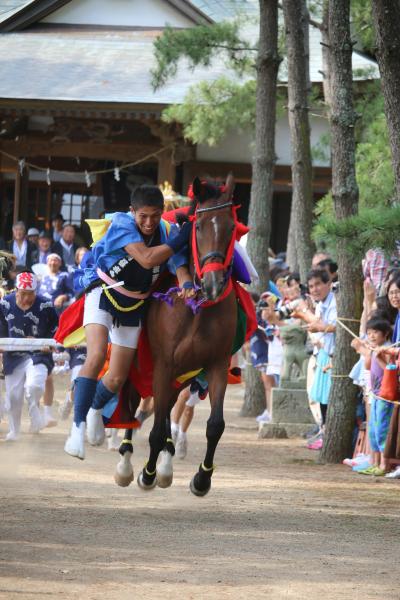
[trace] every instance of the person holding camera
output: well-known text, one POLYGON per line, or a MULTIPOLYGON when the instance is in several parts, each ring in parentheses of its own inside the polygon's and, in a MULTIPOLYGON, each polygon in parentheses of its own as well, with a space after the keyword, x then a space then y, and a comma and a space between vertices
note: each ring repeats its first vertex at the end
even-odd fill
MULTIPOLYGON (((308 332, 314 335, 312 339, 314 346, 313 354, 314 360, 311 360, 311 367, 308 372, 307 387, 311 401, 319 404, 321 412, 322 432, 325 424, 331 383, 331 363, 335 348, 335 338, 337 314, 336 299, 335 295, 331 288, 331 280, 327 270, 313 270, 308 274, 307 281, 310 295, 315 304, 315 313, 311 311, 305 300, 299 303, 292 315, 305 321, 308 325, 308 332)), ((315 441, 315 449, 320 449, 322 445, 322 436, 315 441)))

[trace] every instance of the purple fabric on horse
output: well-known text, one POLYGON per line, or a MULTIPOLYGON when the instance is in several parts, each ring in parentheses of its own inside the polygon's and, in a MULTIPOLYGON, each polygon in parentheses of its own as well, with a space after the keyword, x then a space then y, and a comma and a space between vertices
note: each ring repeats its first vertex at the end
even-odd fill
POLYGON ((181 288, 177 287, 172 287, 165 293, 158 292, 154 292, 152 295, 155 299, 166 302, 169 306, 173 306, 174 300, 174 294, 179 292, 181 288))
MULTIPOLYGON (((172 307, 174 302, 174 295, 182 290, 178 287, 172 287, 165 293, 155 292, 151 295, 156 299, 165 302, 172 307)), ((203 305, 206 300, 203 298, 198 299, 194 298, 185 298, 185 304, 192 310, 193 314, 198 314, 203 305)), ((200 288, 197 286, 195 286, 196 293, 200 288)))
POLYGON ((235 279, 243 283, 247 284, 251 284, 251 278, 247 267, 243 259, 235 247, 232 269, 235 279))

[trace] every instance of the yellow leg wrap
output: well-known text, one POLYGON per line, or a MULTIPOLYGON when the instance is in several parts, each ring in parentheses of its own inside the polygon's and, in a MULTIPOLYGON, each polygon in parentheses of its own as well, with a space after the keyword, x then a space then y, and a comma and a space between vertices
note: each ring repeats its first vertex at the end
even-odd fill
POLYGON ((167 438, 166 440, 167 444, 169 442, 173 444, 174 444, 172 438, 167 438))
POLYGON ((121 443, 122 444, 126 443, 127 444, 133 445, 133 444, 132 440, 127 439, 123 439, 121 443))
POLYGON ((148 476, 152 476, 156 474, 156 470, 155 470, 152 472, 148 471, 147 466, 148 463, 146 463, 144 467, 145 471, 148 476))
POLYGON ((209 468, 205 467, 204 463, 201 464, 201 469, 206 472, 209 472, 214 470, 215 469, 215 465, 213 463, 212 467, 209 468))

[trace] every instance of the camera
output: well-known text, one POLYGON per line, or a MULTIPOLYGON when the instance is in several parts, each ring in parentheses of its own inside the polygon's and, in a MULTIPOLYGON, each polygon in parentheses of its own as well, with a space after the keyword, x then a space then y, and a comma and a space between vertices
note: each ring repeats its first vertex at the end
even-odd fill
POLYGON ((278 313, 280 319, 284 320, 285 319, 289 319, 302 300, 303 299, 299 298, 297 299, 292 301, 285 304, 280 308, 274 311, 278 313))
POLYGON ((340 286, 339 281, 333 282, 331 288, 334 293, 338 293, 340 290, 340 286))

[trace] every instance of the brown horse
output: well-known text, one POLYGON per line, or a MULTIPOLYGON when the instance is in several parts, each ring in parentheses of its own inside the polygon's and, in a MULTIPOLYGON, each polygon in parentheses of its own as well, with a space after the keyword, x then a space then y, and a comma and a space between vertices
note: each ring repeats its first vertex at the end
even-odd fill
MULTIPOLYGON (((228 176, 225 186, 221 187, 195 179, 192 186, 194 198, 192 205, 193 221, 193 231, 190 255, 190 263, 194 283, 200 287, 202 297, 208 305, 195 314, 183 299, 177 297, 172 305, 152 299, 147 319, 147 331, 154 362, 153 388, 155 413, 154 424, 149 437, 150 453, 148 462, 138 477, 138 485, 143 489, 151 489, 157 484, 161 487, 168 487, 172 482, 172 459, 174 448, 171 438, 170 413, 182 388, 177 389, 173 384, 180 375, 199 369, 205 370, 209 388, 211 411, 206 430, 207 448, 204 460, 190 483, 190 489, 195 495, 203 496, 209 491, 214 467, 213 461, 217 445, 224 431, 223 405, 227 382, 227 376, 236 328, 237 316, 237 301, 230 280, 236 224, 232 196, 234 184, 232 176, 228 176), (163 457, 157 466, 160 451, 163 457)), ((124 483, 115 479, 121 485, 126 485, 133 479, 133 472, 124 483)), ((132 448, 124 447, 129 452, 132 448)))

